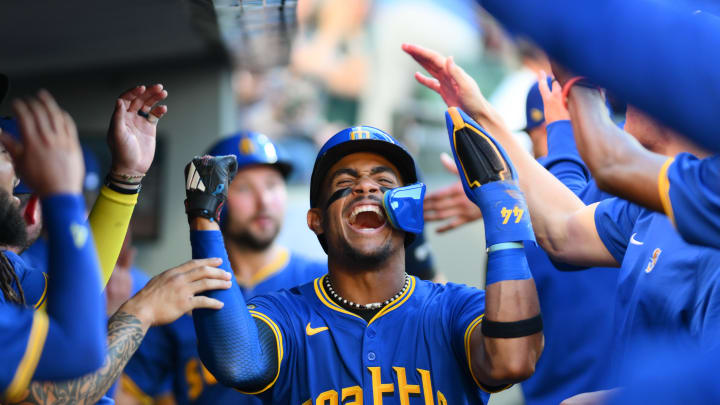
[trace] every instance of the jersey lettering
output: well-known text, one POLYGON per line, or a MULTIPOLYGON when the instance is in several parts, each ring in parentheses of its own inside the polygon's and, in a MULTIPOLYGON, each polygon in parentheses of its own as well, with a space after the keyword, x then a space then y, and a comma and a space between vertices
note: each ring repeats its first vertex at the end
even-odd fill
MULTIPOLYGON (((410 405, 410 396, 419 397, 423 397, 425 405, 435 405, 430 370, 416 369, 421 379, 421 384, 407 384, 407 373, 405 367, 392 367, 395 372, 397 379, 397 387, 392 383, 383 383, 381 380, 381 367, 367 367, 371 374, 373 405, 383 405, 383 395, 394 394, 396 390, 400 398, 400 405, 410 405)), ((323 392, 316 397, 314 402, 311 398, 301 405, 359 405, 363 404, 363 391, 361 387, 357 386, 346 387, 341 389, 341 395, 335 390, 328 390, 323 392)), ((447 405, 447 401, 441 391, 437 391, 437 405, 447 405)))
POLYGON ((363 405, 363 392, 361 386, 353 386, 351 387, 347 387, 342 389, 342 393, 341 397, 344 405, 363 405), (350 397, 352 396, 353 400, 352 402, 344 402, 350 397))
POLYGON ((203 383, 201 375, 198 369, 198 361, 194 358, 189 360, 186 364, 185 369, 186 379, 188 386, 188 396, 192 401, 198 398, 202 392, 203 388, 203 383))
POLYGON ((202 393, 205 386, 217 384, 217 381, 214 377, 201 362, 198 358, 190 358, 186 364, 185 369, 185 376, 188 388, 188 398, 192 401, 198 398, 202 393))
POLYGON ((333 390, 329 390, 319 394, 315 402, 316 405, 338 405, 338 395, 337 391, 333 390))
POLYGON ((398 385, 398 393, 400 397, 400 401, 401 405, 409 405, 409 396, 412 394, 420 395, 420 386, 407 384, 406 373, 404 367, 393 367, 397 375, 398 385))

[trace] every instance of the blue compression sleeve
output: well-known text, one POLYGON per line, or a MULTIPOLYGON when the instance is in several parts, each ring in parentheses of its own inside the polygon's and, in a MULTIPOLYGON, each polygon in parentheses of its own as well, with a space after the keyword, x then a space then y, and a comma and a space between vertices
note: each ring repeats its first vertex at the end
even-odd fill
MULTIPOLYGON (((246 388, 270 383, 277 369, 277 354, 268 349, 267 338, 275 339, 272 335, 259 330, 250 314, 234 276, 229 290, 216 290, 207 292, 203 295, 222 301, 225 305, 221 310, 201 309, 193 311, 193 319, 198 339, 198 349, 201 360, 216 379, 225 385, 252 391, 246 388)), ((223 260, 221 268, 232 273, 221 231, 191 231, 190 235, 193 259, 217 257, 223 260)))
POLYGON ((716 67, 720 64, 720 19, 708 13, 693 14, 695 7, 678 7, 670 2, 647 0, 626 1, 622 0, 590 1, 564 0, 547 1, 531 0, 482 0, 481 4, 509 30, 529 37, 553 58, 576 73, 585 76, 699 143, 715 151, 720 151, 720 144, 717 140, 717 112, 720 108, 720 75, 716 67))
POLYGON ((48 234, 49 256, 48 270, 49 276, 48 286, 47 311, 50 321, 46 342, 33 379, 37 380, 54 379, 70 379, 93 371, 101 367, 104 359, 106 338, 105 302, 102 298, 100 288, 100 270, 92 235, 85 221, 85 205, 81 195, 55 195, 42 200, 43 217, 48 234))

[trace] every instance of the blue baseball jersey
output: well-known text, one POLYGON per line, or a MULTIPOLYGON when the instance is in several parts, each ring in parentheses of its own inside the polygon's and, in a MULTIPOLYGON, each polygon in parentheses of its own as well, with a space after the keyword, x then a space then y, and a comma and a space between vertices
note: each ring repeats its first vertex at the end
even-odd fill
POLYGON ((361 404, 365 403, 432 404, 470 404, 487 403, 489 394, 481 390, 470 368, 469 346, 471 333, 481 322, 484 312, 484 291, 467 286, 450 283, 443 285, 412 278, 408 290, 394 302, 380 310, 369 322, 334 303, 322 287, 324 276, 299 287, 256 297, 248 302, 250 313, 270 326, 276 337, 279 356, 278 374, 270 384, 257 393, 266 404, 361 404))
POLYGON ((619 361, 639 340, 656 338, 661 335, 671 341, 681 342, 690 341, 705 350, 720 344, 720 251, 686 243, 675 230, 668 217, 623 200, 614 198, 601 202, 595 210, 595 224, 598 234, 608 250, 621 265, 618 277, 618 285, 615 311, 615 353, 619 355, 619 361))
POLYGON ((24 390, 34 373, 47 336, 49 320, 44 311, 36 311, 16 305, 5 303, 0 303, 0 358, 2 358, 2 367, 0 367, 0 398, 7 396, 15 396, 14 400, 20 399, 15 397, 24 390))
MULTIPOLYGON (((22 288, 25 298, 26 306, 37 309, 41 307, 45 302, 47 294, 47 274, 32 267, 21 257, 10 251, 2 251, 13 267, 22 288)), ((5 297, 0 294, 0 302, 6 302, 5 297)), ((13 287, 18 291, 17 287, 13 283, 13 287)))
POLYGON ((608 405, 634 405, 641 404, 664 405, 691 404, 720 404, 720 386, 717 375, 717 366, 720 362, 720 350, 702 351, 691 349, 692 343, 686 346, 653 341, 642 344, 642 350, 632 354, 631 364, 623 374, 623 388, 604 403, 608 405))
POLYGON ((688 243, 720 248, 720 159, 718 155, 703 159, 699 159, 688 153, 681 153, 673 159, 668 160, 661 171, 658 181, 660 195, 664 210, 674 223, 678 231, 688 243))
MULTIPOLYGON (((197 349, 197 339, 192 318, 186 315, 169 325, 150 328, 142 344, 125 369, 122 388, 138 397, 156 397, 171 391, 178 404, 254 404, 261 403, 258 399, 219 384, 209 371, 201 363, 197 349)), ((300 255, 283 250, 274 261, 256 274, 253 280, 255 284, 249 287, 241 287, 244 296, 247 300, 254 296, 300 285, 327 273, 327 262, 312 260, 300 255)))
MULTIPOLYGON (((555 405, 576 394, 611 388, 610 374, 611 364, 608 354, 611 350, 614 332, 612 328, 615 293, 618 269, 592 268, 575 271, 561 271, 551 261, 545 252, 537 244, 525 243, 525 253, 537 287, 540 305, 542 309, 545 343, 543 353, 536 365, 535 373, 521 384, 526 404, 531 405, 555 405)), ((570 121, 557 121, 547 125, 548 139, 548 156, 537 159, 541 164, 587 204, 610 197, 598 188, 577 151, 570 121)))
POLYGON ((32 268, 42 272, 47 272, 48 262, 49 258, 48 253, 48 240, 43 236, 41 236, 23 252, 19 256, 32 268))

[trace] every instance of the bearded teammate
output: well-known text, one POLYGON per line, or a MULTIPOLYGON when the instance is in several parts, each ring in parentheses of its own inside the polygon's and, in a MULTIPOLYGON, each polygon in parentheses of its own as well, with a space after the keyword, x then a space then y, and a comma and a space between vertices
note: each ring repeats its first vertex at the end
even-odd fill
MULTIPOLYGON (((0 368, 0 399, 14 401, 26 388, 31 379, 51 380, 72 378, 101 367, 105 347, 104 305, 99 294, 99 267, 91 233, 85 222, 84 203, 80 194, 83 169, 80 148, 72 119, 60 109, 48 93, 41 90, 37 97, 26 101, 16 101, 15 108, 19 118, 22 135, 22 146, 3 134, 2 178, 14 181, 3 181, 2 193, 8 198, 15 183, 13 169, 6 156, 11 155, 18 170, 43 199, 45 221, 51 238, 49 271, 50 275, 47 312, 26 308, 5 288, 8 280, 2 279, 3 292, 0 296, 0 348, 4 366, 0 368)), ((8 211, 3 217, 11 218, 8 211)), ((3 231, 3 238, 10 237, 3 231)))
MULTIPOLYGON (((542 326, 535 287, 526 263, 521 241, 532 240, 532 229, 522 196, 515 184, 514 171, 500 148, 488 141, 482 130, 454 111, 449 119, 454 127, 449 134, 468 194, 495 226, 485 227, 489 253, 487 292, 456 284, 441 285, 418 280, 405 274, 404 247, 422 228, 422 200, 425 185, 416 182, 413 158, 390 135, 371 127, 351 127, 333 136, 319 152, 313 172, 308 223, 328 253, 329 274, 299 287, 250 299, 247 308, 238 290, 208 293, 226 304, 221 311, 197 311, 193 313, 202 361, 219 381, 242 391, 260 395, 265 403, 344 404, 381 403, 461 403, 487 402, 490 392, 529 377, 542 349, 542 326)), ((201 180, 187 189, 186 207, 190 221, 194 257, 226 256, 214 211, 221 202, 223 185, 232 174, 233 157, 195 158, 188 166, 197 168, 201 180)))
MULTIPOLYGON (((208 153, 212 155, 234 155, 238 163, 239 171, 227 189, 228 197, 219 222, 228 251, 229 261, 245 300, 257 295, 303 284, 328 272, 326 261, 311 260, 276 243, 275 240, 281 228, 287 200, 285 181, 292 169, 291 164, 280 155, 272 142, 264 135, 253 132, 241 132, 215 143, 208 153)), ((151 329, 139 349, 126 367, 122 385, 124 393, 117 401, 119 405, 135 403, 144 398, 163 396, 169 389, 177 404, 256 403, 257 399, 219 384, 203 366, 197 351, 197 340, 191 317, 186 315, 169 325, 151 329)))

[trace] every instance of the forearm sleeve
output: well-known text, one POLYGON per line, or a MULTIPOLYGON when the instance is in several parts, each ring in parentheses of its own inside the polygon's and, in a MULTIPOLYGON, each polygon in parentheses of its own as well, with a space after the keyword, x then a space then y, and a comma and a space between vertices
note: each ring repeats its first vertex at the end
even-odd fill
POLYGON ((47 338, 34 376, 35 380, 58 379, 70 379, 93 371, 102 365, 105 349, 105 303, 100 293, 100 277, 98 261, 91 232, 85 221, 85 207, 81 195, 56 195, 42 200, 44 220, 48 234, 49 252, 49 271, 47 311, 50 320, 47 338))
MULTIPOLYGON (((203 293, 207 296, 221 301, 225 304, 221 310, 201 309, 193 310, 193 319, 198 339, 198 350, 203 363, 219 382, 252 393, 254 388, 268 385, 277 371, 277 351, 273 334, 268 327, 261 322, 256 324, 247 308, 239 287, 233 276, 231 289, 225 290, 216 290, 203 293)), ((221 268, 232 273, 220 231, 191 231, 192 254, 194 259, 218 257, 223 260, 221 268)))
POLYGON ((103 288, 107 283, 112 273, 123 244, 131 217, 138 198, 138 194, 122 194, 103 186, 89 216, 88 221, 98 249, 98 256, 102 273, 101 280, 103 288))

